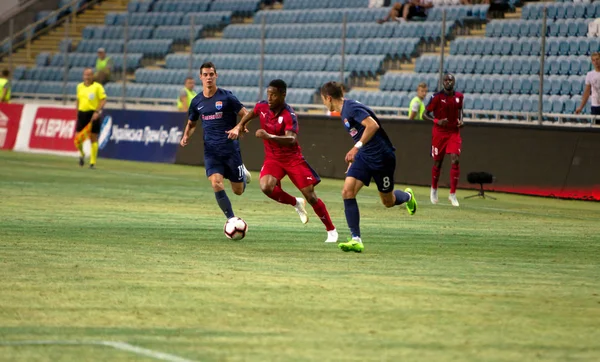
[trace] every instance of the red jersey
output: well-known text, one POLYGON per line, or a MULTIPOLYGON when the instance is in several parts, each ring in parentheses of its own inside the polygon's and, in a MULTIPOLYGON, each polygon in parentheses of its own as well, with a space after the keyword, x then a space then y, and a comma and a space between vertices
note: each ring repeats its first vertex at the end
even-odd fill
POLYGON ((431 98, 429 103, 426 108, 428 112, 432 112, 434 117, 439 120, 446 118, 449 122, 444 126, 434 125, 435 130, 443 132, 458 132, 458 121, 462 118, 463 100, 463 94, 455 91, 453 94, 449 95, 442 91, 434 94, 431 98))
MULTIPOLYGON (((296 115, 292 107, 285 103, 281 111, 276 114, 271 111, 266 101, 260 101, 254 108, 253 112, 260 117, 261 128, 270 134, 277 136, 285 136, 286 131, 291 131, 298 134, 298 123, 296 115)), ((272 140, 264 140, 265 159, 275 159, 284 161, 290 159, 302 158, 301 149, 297 141, 294 145, 288 146, 282 145, 272 140)))

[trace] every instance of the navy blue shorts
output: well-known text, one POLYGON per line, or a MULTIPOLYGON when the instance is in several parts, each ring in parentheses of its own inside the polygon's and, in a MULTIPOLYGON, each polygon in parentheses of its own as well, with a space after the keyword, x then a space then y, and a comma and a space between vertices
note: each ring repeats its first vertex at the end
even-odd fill
POLYGON ((242 162, 241 152, 235 152, 229 155, 215 155, 205 154, 204 159, 207 177, 217 173, 223 175, 224 177, 232 182, 244 182, 243 160, 242 162))
POLYGON ((600 106, 592 106, 591 109, 591 114, 594 115, 600 115, 600 106))
POLYGON ((365 186, 369 186, 371 179, 373 179, 377 186, 379 192, 384 193, 392 192, 394 188, 394 176, 396 164, 395 154, 382 155, 378 162, 367 162, 359 153, 356 156, 354 161, 347 172, 347 177, 353 177, 363 182, 365 186))

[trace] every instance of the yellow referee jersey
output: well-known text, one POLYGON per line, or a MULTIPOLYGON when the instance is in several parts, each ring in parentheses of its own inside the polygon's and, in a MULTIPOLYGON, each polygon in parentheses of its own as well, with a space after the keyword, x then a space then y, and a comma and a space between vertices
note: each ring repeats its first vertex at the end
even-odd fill
POLYGON ((106 99, 106 93, 102 85, 94 81, 91 85, 87 86, 83 83, 78 84, 77 88, 78 110, 83 112, 90 111, 94 111, 98 109, 99 104, 100 100, 106 99))

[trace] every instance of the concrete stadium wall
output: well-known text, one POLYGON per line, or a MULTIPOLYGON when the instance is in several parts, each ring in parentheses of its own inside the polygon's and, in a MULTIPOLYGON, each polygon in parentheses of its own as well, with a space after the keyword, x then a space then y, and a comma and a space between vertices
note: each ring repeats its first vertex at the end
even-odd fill
MULTIPOLYGON (((600 130, 587 128, 578 129, 558 127, 536 127, 502 124, 468 123, 462 131, 463 144, 461 159, 461 174, 459 188, 475 188, 466 181, 468 172, 487 171, 496 176, 495 184, 485 186, 488 190, 556 197, 600 200, 600 130)), ((340 119, 320 116, 301 116, 299 120, 300 127, 299 138, 305 157, 322 177, 343 178, 346 167, 344 156, 354 142, 345 131, 340 119)), ((396 183, 412 185, 430 185, 432 161, 430 157, 431 125, 425 122, 393 120, 383 120, 382 124, 397 149, 396 183)), ((258 171, 261 167, 264 155, 262 141, 254 137, 254 132, 258 127, 256 119, 250 126, 251 130, 241 142, 244 161, 249 169, 258 171)), ((179 150, 176 157, 176 164, 203 165, 203 153, 202 130, 198 129, 188 146, 179 150)), ((441 188, 449 185, 449 160, 446 160, 440 182, 441 188)))

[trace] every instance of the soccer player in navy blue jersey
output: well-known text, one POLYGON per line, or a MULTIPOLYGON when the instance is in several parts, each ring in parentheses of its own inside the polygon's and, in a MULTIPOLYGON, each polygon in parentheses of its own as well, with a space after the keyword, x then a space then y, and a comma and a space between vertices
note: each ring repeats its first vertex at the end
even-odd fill
POLYGON ((224 189, 224 179, 228 179, 235 194, 240 195, 244 192, 246 183, 250 182, 250 174, 243 164, 238 140, 229 139, 227 131, 236 126, 238 116, 242 117, 249 112, 243 105, 230 91, 217 87, 216 82, 218 76, 214 63, 206 62, 200 67, 200 77, 204 89, 192 99, 188 112, 188 121, 180 145, 184 148, 188 143, 189 139, 195 130, 198 119, 202 121, 204 145, 204 157, 206 174, 211 183, 217 202, 227 219, 234 217, 231 203, 224 189))
POLYGON ((371 179, 375 181, 383 204, 387 207, 391 207, 405 203, 409 214, 413 215, 417 209, 417 203, 412 190, 408 188, 404 191, 394 189, 394 176, 396 164, 395 149, 375 113, 368 107, 354 100, 345 99, 342 84, 335 82, 328 82, 321 87, 321 97, 324 104, 330 112, 340 112, 344 127, 356 143, 345 156, 345 161, 349 164, 342 192, 347 222, 351 233, 351 239, 346 243, 337 244, 344 251, 362 252, 364 248, 361 237, 360 226, 360 215, 356 196, 363 186, 369 186, 371 179))

